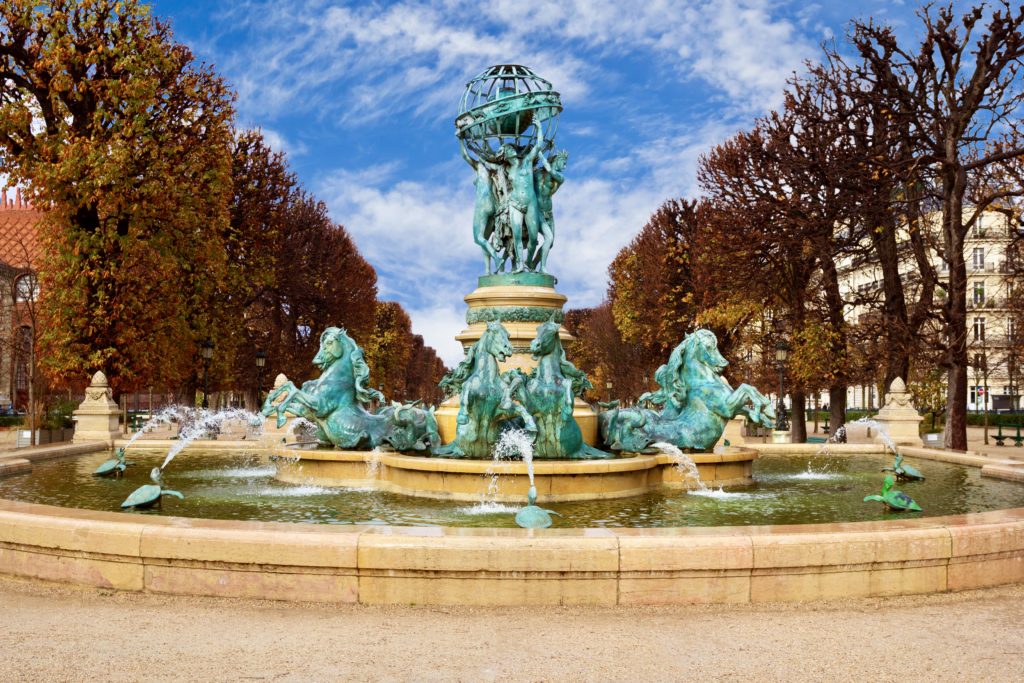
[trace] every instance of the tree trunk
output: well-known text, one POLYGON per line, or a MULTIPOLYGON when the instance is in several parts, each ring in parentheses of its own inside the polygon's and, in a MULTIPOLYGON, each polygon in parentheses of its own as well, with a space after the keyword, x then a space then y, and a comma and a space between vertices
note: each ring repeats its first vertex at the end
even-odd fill
POLYGON ((960 173, 950 174, 944 180, 944 193, 945 199, 943 208, 944 238, 949 265, 947 323, 947 383, 947 416, 944 440, 946 448, 963 451, 967 450, 966 416, 968 387, 967 314, 967 278, 964 254, 964 240, 962 202, 966 174, 961 169, 960 173))
POLYGON ((804 389, 793 389, 791 393, 792 406, 790 423, 791 443, 805 443, 807 438, 806 421, 806 395, 804 389))
POLYGON ((845 424, 845 419, 847 400, 847 387, 845 383, 830 386, 829 391, 830 421, 831 433, 834 435, 838 433, 840 428, 845 424))

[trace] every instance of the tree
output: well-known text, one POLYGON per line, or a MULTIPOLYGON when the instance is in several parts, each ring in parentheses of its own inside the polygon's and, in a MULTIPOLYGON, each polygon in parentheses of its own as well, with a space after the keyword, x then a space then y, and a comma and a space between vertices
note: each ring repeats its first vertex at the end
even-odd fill
POLYGON ((616 325, 625 343, 638 345, 646 351, 649 364, 659 359, 665 359, 694 323, 692 262, 695 240, 700 229, 696 201, 671 199, 658 208, 638 234, 616 257, 609 268, 609 285, 608 296, 616 325))
POLYGON ((210 68, 195 64, 190 49, 174 41, 170 28, 136 0, 54 1, 10 0, 0 5, 0 169, 24 186, 36 205, 48 207, 43 229, 47 257, 42 270, 44 336, 49 372, 56 377, 78 379, 102 367, 116 391, 175 382, 190 374, 198 358, 197 343, 210 331, 210 300, 224 267, 220 238, 226 221, 230 176, 229 142, 233 95, 210 68))
POLYGON ((406 372, 413 350, 413 342, 411 330, 411 319, 398 302, 377 302, 374 330, 364 348, 367 362, 371 369, 371 381, 376 382, 385 395, 400 400, 407 399, 406 372))
POLYGON ((957 18, 950 3, 936 9, 927 4, 919 13, 926 32, 921 44, 912 50, 899 46, 893 29, 870 22, 854 22, 851 41, 865 62, 861 73, 899 103, 899 111, 908 118, 908 129, 913 135, 917 164, 930 175, 927 191, 941 208, 942 256, 949 266, 945 309, 945 365, 948 370, 945 446, 963 451, 967 448, 966 418, 968 366, 967 283, 964 243, 968 231, 989 204, 1023 192, 1022 188, 1005 187, 976 195, 969 206, 965 202, 972 176, 1024 154, 1024 145, 991 146, 993 134, 1014 123, 1024 98, 1018 71, 1024 52, 1024 8, 1003 0, 981 26, 986 7, 978 5, 957 18))

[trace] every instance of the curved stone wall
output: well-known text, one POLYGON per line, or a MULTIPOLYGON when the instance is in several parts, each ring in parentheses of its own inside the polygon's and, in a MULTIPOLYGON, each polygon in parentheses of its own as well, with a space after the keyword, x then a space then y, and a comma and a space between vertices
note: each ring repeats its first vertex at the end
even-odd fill
POLYGON ((457 605, 662 604, 788 601, 909 594, 969 589, 1024 581, 1024 508, 951 517, 820 525, 652 529, 505 529, 360 527, 224 521, 97 512, 0 500, 0 573, 45 580, 107 588, 169 594, 366 603, 457 605))

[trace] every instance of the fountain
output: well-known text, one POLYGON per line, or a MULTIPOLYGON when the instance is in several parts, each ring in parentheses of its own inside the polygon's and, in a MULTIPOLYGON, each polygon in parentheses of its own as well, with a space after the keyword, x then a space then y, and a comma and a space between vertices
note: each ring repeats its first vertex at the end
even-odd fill
POLYGON ((564 183, 567 154, 555 148, 555 134, 562 103, 550 83, 517 64, 491 67, 469 83, 455 125, 461 153, 477 175, 473 235, 483 252, 486 270, 474 292, 467 296, 469 328, 457 336, 467 350, 464 360, 440 381, 448 400, 436 409, 398 403, 373 411, 371 403, 386 403, 384 396, 367 386, 370 371, 359 345, 339 328, 325 330, 314 362, 322 376, 298 388, 286 382, 269 394, 262 411, 281 425, 290 414, 315 422, 321 450, 285 444, 277 450, 282 457, 290 450, 293 464, 280 466, 279 479, 325 486, 366 486, 421 497, 513 503, 532 488, 549 502, 631 496, 667 487, 702 486, 701 480, 723 484, 750 483, 755 452, 749 449, 716 446, 728 421, 738 414, 767 427, 775 420, 770 400, 746 383, 732 389, 721 376, 726 362, 711 330, 698 330, 682 340, 655 375, 660 389, 641 398, 644 403, 660 408, 622 408, 613 401, 600 413, 581 399, 593 385, 566 355, 563 343, 572 338, 561 325, 564 296, 555 292, 556 279, 545 270, 555 234, 551 195, 564 183), (492 459, 498 441, 513 428, 531 435, 536 471, 526 472, 522 465, 492 459), (690 451, 691 474, 678 469, 680 448, 690 451), (500 488, 490 474, 504 476, 500 488), (393 452, 373 452, 382 445, 393 452))
POLYGON ((1024 479, 1016 463, 970 454, 948 453, 915 446, 905 386, 895 386, 893 408, 878 421, 898 420, 904 431, 892 444, 828 444, 826 451, 804 444, 728 444, 720 438, 733 417, 768 426, 774 418, 770 400, 748 384, 728 385, 714 333, 699 329, 681 340, 654 376, 658 386, 632 408, 615 401, 594 406, 583 401, 591 382, 566 356, 561 296, 547 265, 555 234, 551 197, 566 180, 567 154, 554 146, 562 100, 549 83, 522 66, 498 65, 471 80, 455 123, 461 152, 476 174, 473 237, 483 252, 486 270, 466 299, 465 359, 441 381, 447 398, 440 406, 390 402, 370 385, 369 367, 357 342, 339 327, 324 330, 314 362, 321 376, 297 386, 281 376, 260 410, 280 430, 270 438, 228 442, 208 438, 227 421, 258 422, 251 413, 162 412, 130 439, 119 438, 116 406, 102 372, 93 377, 68 458, 45 461, 54 451, 0 459, 0 481, 0 573, 119 589, 179 594, 339 602, 516 605, 625 604, 798 600, 959 590, 1024 580, 1024 488, 1010 481, 982 480, 978 471, 1024 479), (862 502, 905 503, 888 479, 875 496, 886 445, 897 458, 893 473, 910 472, 902 456, 934 461, 912 492, 928 509, 890 523, 888 509, 862 502), (120 478, 95 479, 92 474, 112 447, 128 448, 137 466, 120 478), (142 434, 174 419, 188 423, 177 441, 141 440, 142 434), (157 502, 165 495, 178 498, 166 513, 131 516, 116 511, 157 502), (175 483, 187 496, 162 488, 163 469, 173 464, 175 483), (150 484, 137 488, 143 466, 153 466, 150 484), (827 477, 809 464, 828 457, 827 477))

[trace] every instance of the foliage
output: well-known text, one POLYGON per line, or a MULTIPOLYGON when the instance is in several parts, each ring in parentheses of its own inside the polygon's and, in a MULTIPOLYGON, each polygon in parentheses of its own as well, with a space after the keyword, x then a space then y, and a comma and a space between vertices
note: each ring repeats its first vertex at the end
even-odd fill
POLYGON ((117 391, 174 380, 186 373, 193 362, 196 343, 209 329, 208 303, 224 267, 219 235, 225 221, 230 177, 228 150, 232 95, 210 68, 195 64, 190 49, 174 41, 168 25, 156 19, 136 0, 97 0, 93 2, 9 0, 0 7, 0 170, 24 185, 35 204, 49 208, 43 234, 48 256, 42 272, 44 335, 48 370, 54 377, 79 379, 102 367, 117 391))

